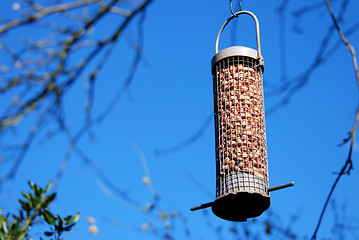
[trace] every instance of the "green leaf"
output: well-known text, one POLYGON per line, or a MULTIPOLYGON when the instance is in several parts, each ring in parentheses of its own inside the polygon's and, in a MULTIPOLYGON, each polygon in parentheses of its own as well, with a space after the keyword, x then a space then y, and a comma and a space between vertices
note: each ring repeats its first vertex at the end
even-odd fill
POLYGON ((8 239, 7 236, 7 235, 0 231, 0 239, 3 240, 8 239))
POLYGON ((28 232, 30 228, 28 227, 23 230, 18 229, 20 228, 15 228, 17 229, 13 231, 12 234, 15 237, 11 238, 15 240, 20 240, 24 239, 27 235, 27 231, 28 232))
POLYGON ((34 199, 30 193, 30 199, 28 202, 30 209, 31 209, 35 206, 33 205, 34 199))
POLYGON ((46 210, 48 214, 50 214, 53 219, 56 220, 57 219, 56 216, 47 209, 44 210, 46 210))
POLYGON ((38 185, 34 185, 35 189, 35 197, 37 197, 41 198, 42 190, 38 185))
POLYGON ((23 211, 19 210, 19 215, 22 220, 25 219, 23 211))
POLYGON ((6 222, 4 221, 2 224, 3 232, 6 234, 8 234, 8 230, 6 222))
POLYGON ((36 196, 35 196, 31 198, 31 201, 29 201, 29 205, 31 209, 36 208, 38 202, 38 198, 37 200, 36 196))
POLYGON ((51 225, 55 225, 56 224, 55 219, 56 221, 56 218, 52 213, 47 210, 46 210, 42 212, 42 216, 46 222, 47 223, 51 225))
POLYGON ((70 231, 71 229, 76 223, 73 223, 69 225, 64 228, 64 231, 70 231))
POLYGON ((64 219, 66 222, 66 224, 71 224, 77 221, 78 221, 80 215, 79 211, 77 214, 73 216, 74 217, 68 216, 71 217, 67 220, 68 217, 64 219))
POLYGON ((27 235, 29 228, 28 226, 27 228, 22 231, 16 238, 13 239, 17 240, 21 240, 24 239, 27 235))
POLYGON ((65 223, 69 223, 67 222, 73 217, 70 215, 68 216, 63 219, 65 222, 65 223))
POLYGON ((20 199, 19 200, 19 201, 23 210, 27 212, 31 210, 31 209, 28 203, 20 199))
POLYGON ((57 226, 57 231, 59 235, 61 235, 63 231, 63 227, 62 222, 59 222, 57 226))
POLYGON ((45 208, 55 199, 56 195, 56 193, 52 193, 54 194, 49 194, 51 195, 47 196, 43 204, 44 209, 45 208))
POLYGON ((56 226, 55 224, 55 229, 59 235, 61 235, 63 231, 63 221, 59 215, 57 215, 57 218, 58 222, 56 226))
POLYGON ((34 188, 35 184, 33 182, 29 181, 28 180, 28 184, 33 191, 35 192, 35 186, 34 188))
POLYGON ((47 186, 45 190, 44 191, 45 193, 49 191, 52 185, 52 182, 50 181, 47 186))
MULTIPOLYGON (((13 219, 16 221, 22 221, 22 220, 21 216, 18 216, 14 214, 12 214, 13 219)), ((20 210, 20 212, 21 212, 21 211, 20 210)))
MULTIPOLYGON (((23 230, 20 230, 20 222, 13 221, 13 223, 12 221, 9 225, 10 229, 10 232, 13 234, 11 235, 16 235, 21 234, 19 233, 23 230)), ((28 231, 28 228, 27 229, 28 231)))
POLYGON ((31 199, 31 194, 29 193, 21 192, 21 193, 29 202, 31 199))
POLYGON ((47 231, 43 233, 45 234, 45 235, 49 237, 53 235, 55 232, 49 232, 47 231))

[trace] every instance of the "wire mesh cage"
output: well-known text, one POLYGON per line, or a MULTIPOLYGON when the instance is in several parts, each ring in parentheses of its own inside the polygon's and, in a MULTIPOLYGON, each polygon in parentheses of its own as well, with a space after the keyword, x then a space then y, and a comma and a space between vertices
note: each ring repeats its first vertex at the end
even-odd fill
POLYGON ((235 15, 248 14, 255 20, 257 37, 257 50, 241 46, 230 47, 218 52, 218 46, 219 38, 224 28, 233 17, 228 19, 219 32, 216 43, 216 54, 212 60, 212 71, 213 79, 216 143, 216 199, 212 207, 213 212, 219 217, 229 220, 238 221, 243 221, 249 218, 258 216, 270 206, 267 154, 265 124, 262 76, 264 68, 260 45, 258 20, 252 12, 242 11, 235 15))
POLYGON ((264 70, 263 58, 261 54, 261 50, 258 19, 254 14, 248 11, 239 11, 231 16, 223 25, 218 33, 215 45, 215 55, 212 59, 212 67, 215 123, 216 157, 216 198, 214 202, 207 203, 191 208, 192 211, 210 207, 215 215, 223 219, 233 221, 245 221, 249 218, 260 216, 270 205, 270 196, 269 192, 292 186, 293 182, 269 188, 265 119, 262 75, 264 70), (235 46, 224 49, 218 52, 218 43, 223 30, 230 21, 242 14, 248 14, 254 19, 256 27, 257 50, 242 46, 235 46))

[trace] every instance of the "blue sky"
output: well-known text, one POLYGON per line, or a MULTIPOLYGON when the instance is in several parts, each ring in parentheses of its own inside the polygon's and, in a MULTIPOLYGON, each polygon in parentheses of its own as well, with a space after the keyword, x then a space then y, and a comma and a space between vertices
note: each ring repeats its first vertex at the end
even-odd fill
MULTIPOLYGON (((152 193, 142 180, 146 173, 143 162, 147 163, 154 191, 161 197, 160 206, 164 212, 177 212, 186 219, 194 239, 217 239, 208 225, 229 227, 233 224, 217 218, 208 210, 189 212, 190 207, 215 199, 215 150, 213 119, 198 140, 178 151, 157 156, 156 151, 165 151, 187 140, 199 130, 213 110, 211 60, 214 55, 214 43, 219 29, 230 15, 229 1, 166 1, 156 0, 148 7, 144 24, 143 59, 132 83, 112 111, 103 122, 92 129, 95 137, 92 142, 88 134, 80 140, 79 145, 115 185, 124 191, 142 207, 152 201, 152 193)), ((343 166, 348 154, 348 146, 337 147, 347 135, 353 124, 358 103, 358 93, 351 56, 343 44, 339 44, 332 55, 310 75, 309 81, 298 91, 292 94, 289 102, 277 111, 266 116, 266 123, 270 186, 293 181, 297 184, 291 188, 271 193, 271 211, 281 218, 280 224, 286 226, 293 215, 299 217, 291 227, 295 232, 308 237, 312 235, 324 203, 338 171, 343 166)), ((281 1, 243 1, 243 9, 252 11, 259 19, 265 69, 263 79, 265 86, 265 110, 271 109, 283 98, 283 94, 274 95, 272 86, 280 85, 284 68, 289 80, 301 75, 311 66, 329 27, 332 23, 323 0, 322 7, 304 14, 300 21, 296 21, 292 13, 307 5, 301 1, 289 1, 284 24, 284 35, 280 34, 280 20, 277 9, 281 1)), ((156 239, 150 233, 136 230, 145 223, 156 218, 155 214, 145 214, 120 200, 99 176, 74 153, 68 163, 58 191, 58 196, 52 207, 63 216, 81 211, 80 222, 68 239, 156 239), (86 217, 95 217, 99 233, 93 237, 88 233, 86 217)), ((16 208, 20 190, 27 190, 26 181, 31 180, 42 185, 53 179, 62 162, 68 147, 68 141, 63 134, 47 140, 45 129, 37 138, 19 169, 15 178, 4 185, 1 192, 0 203, 5 212, 16 208)), ((133 55, 128 43, 137 39, 136 22, 132 22, 97 78, 93 116, 99 115, 122 85, 131 66, 133 55)), ((342 221, 358 226, 359 198, 358 188, 359 176, 357 170, 358 144, 353 154, 354 169, 350 176, 343 176, 333 195, 336 205, 329 206, 318 234, 319 239, 332 236, 333 220, 338 219, 332 206, 337 206, 342 221)), ((86 81, 83 76, 65 96, 66 120, 72 131, 77 132, 85 119, 84 108, 86 101, 86 81)), ((236 44, 255 48, 254 22, 245 16, 233 20, 223 32, 220 43, 220 50, 231 46, 235 35, 236 44)), ((345 31, 357 23, 358 1, 350 1, 341 26, 345 31)), ((108 33, 120 20, 113 17, 105 20, 103 26, 95 28, 96 36, 108 33)), ((12 18, 16 13, 11 8, 13 1, 7 0, 0 3, 2 16, 12 18)), ((178 239, 183 239, 183 222, 169 218, 178 239)), ((23 130, 32 125, 30 117, 18 126, 18 136, 10 139, 21 138, 23 130)), ((359 31, 347 37, 355 48, 359 47, 359 31)), ((5 41, 19 41, 21 33, 15 32, 7 35, 5 41)), ((335 31, 329 43, 329 50, 339 41, 339 36, 335 31)), ((333 8, 336 14, 341 1, 333 1, 333 8)), ((56 125, 52 122, 46 130, 56 129, 56 125)), ((246 227, 251 223, 238 223, 239 228, 246 227)), ((222 232, 224 238, 231 237, 230 233, 222 232)), ((1 101, 9 101, 9 96, 4 96, 1 101)), ((259 219, 268 217, 267 211, 259 219)))

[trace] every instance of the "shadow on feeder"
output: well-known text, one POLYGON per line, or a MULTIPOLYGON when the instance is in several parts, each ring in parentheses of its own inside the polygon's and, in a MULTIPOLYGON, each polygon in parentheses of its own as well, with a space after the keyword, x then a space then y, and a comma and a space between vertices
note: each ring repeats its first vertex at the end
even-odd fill
POLYGON ((211 207, 214 214, 223 219, 231 221, 245 221, 249 218, 259 217, 270 205, 270 197, 269 192, 292 186, 293 182, 269 188, 266 136, 265 129, 263 88, 262 75, 264 68, 264 63, 261 51, 258 20, 254 14, 248 11, 239 11, 231 16, 222 26, 217 36, 215 46, 215 55, 212 60, 213 89, 214 99, 215 125, 216 153, 216 201, 191 208, 191 211, 211 207), (249 14, 254 20, 256 25, 257 43, 257 50, 242 46, 235 46, 227 48, 218 52, 218 45, 220 36, 226 25, 234 18, 242 14, 249 14))

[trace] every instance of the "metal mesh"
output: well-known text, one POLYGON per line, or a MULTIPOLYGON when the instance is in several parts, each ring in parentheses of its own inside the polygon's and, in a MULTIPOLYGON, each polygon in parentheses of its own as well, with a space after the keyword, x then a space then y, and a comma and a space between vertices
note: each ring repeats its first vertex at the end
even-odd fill
POLYGON ((216 194, 217 198, 228 193, 247 192, 259 193, 268 197, 268 172, 264 109, 262 77, 262 67, 258 65, 257 60, 249 57, 239 56, 224 58, 213 65, 214 94, 215 108, 216 149, 217 185, 216 194))

